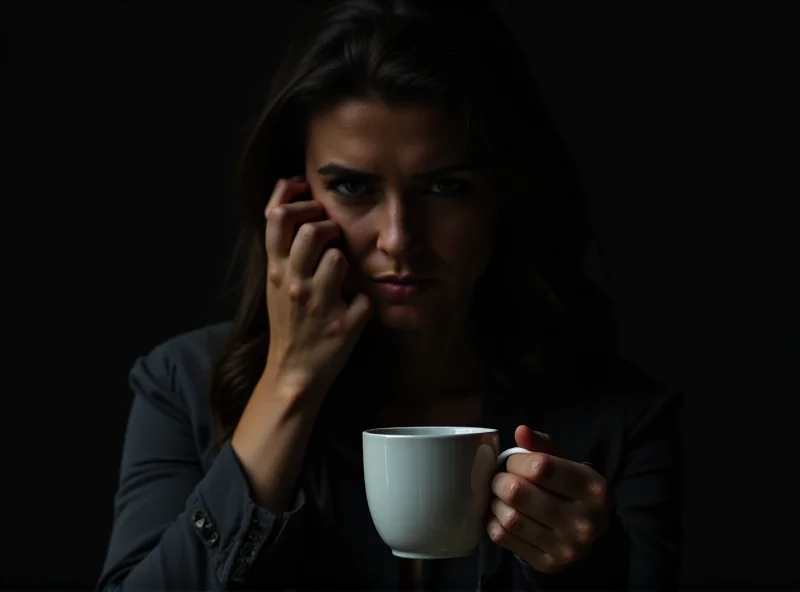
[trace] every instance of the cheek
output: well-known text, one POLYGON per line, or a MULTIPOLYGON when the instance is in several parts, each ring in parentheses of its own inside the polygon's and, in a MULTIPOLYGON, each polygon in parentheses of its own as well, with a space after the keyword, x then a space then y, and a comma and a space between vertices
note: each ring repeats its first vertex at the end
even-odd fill
POLYGON ((329 219, 335 222, 341 228, 347 254, 351 259, 357 261, 364 258, 369 250, 370 232, 363 216, 357 216, 339 207, 335 203, 325 191, 320 182, 315 180, 311 182, 311 186, 313 199, 322 205, 329 219))
POLYGON ((476 280, 484 271, 492 254, 494 243, 494 212, 480 210, 475 210, 439 217, 434 225, 431 237, 433 249, 439 257, 447 262, 449 267, 459 270, 459 274, 472 281, 476 280))
POLYGON ((364 219, 345 215, 335 210, 328 210, 329 218, 338 224, 341 229, 348 255, 355 261, 361 261, 368 255, 374 242, 374 234, 364 219))

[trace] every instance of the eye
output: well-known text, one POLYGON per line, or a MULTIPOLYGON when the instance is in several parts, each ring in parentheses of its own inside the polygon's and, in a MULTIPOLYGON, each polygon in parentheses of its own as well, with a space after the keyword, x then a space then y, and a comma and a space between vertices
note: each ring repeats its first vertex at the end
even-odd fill
POLYGON ((436 195, 447 196, 460 196, 468 193, 470 186, 469 182, 459 179, 444 179, 430 185, 428 192, 436 195))
POLYGON ((368 189, 364 183, 359 181, 343 179, 335 179, 326 183, 326 188, 343 197, 360 197, 367 193, 368 189))

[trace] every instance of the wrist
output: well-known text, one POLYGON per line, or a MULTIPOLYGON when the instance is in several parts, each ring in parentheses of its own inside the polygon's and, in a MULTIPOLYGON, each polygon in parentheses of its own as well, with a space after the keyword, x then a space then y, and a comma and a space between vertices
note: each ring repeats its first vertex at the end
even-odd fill
POLYGON ((284 368, 279 364, 268 361, 264 371, 256 386, 256 391, 267 392, 270 398, 276 398, 291 404, 301 404, 306 405, 321 401, 324 395, 324 389, 319 387, 308 373, 288 370, 284 368))

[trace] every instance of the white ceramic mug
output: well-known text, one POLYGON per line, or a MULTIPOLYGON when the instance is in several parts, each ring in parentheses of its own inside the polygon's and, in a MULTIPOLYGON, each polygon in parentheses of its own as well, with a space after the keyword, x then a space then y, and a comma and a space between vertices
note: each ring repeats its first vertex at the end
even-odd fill
POLYGON ((530 452, 518 446, 499 453, 499 434, 495 429, 464 427, 395 427, 363 431, 364 475, 368 505, 375 526, 380 536, 396 556, 417 559, 451 558, 474 554, 485 531, 492 478, 510 455, 530 452))

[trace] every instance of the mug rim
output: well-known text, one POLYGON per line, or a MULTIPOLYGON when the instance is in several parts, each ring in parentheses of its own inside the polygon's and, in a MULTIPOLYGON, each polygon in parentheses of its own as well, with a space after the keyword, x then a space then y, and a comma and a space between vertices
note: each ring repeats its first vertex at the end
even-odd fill
POLYGON ((363 436, 382 438, 399 439, 429 439, 458 438, 480 436, 498 433, 497 429, 491 428, 463 426, 394 426, 396 427, 377 428, 369 429, 362 432, 363 436), (452 433, 433 433, 437 430, 458 430, 452 433), (413 431, 424 432, 422 433, 398 433, 404 431, 413 431), (423 433, 429 431, 432 433, 423 433))

